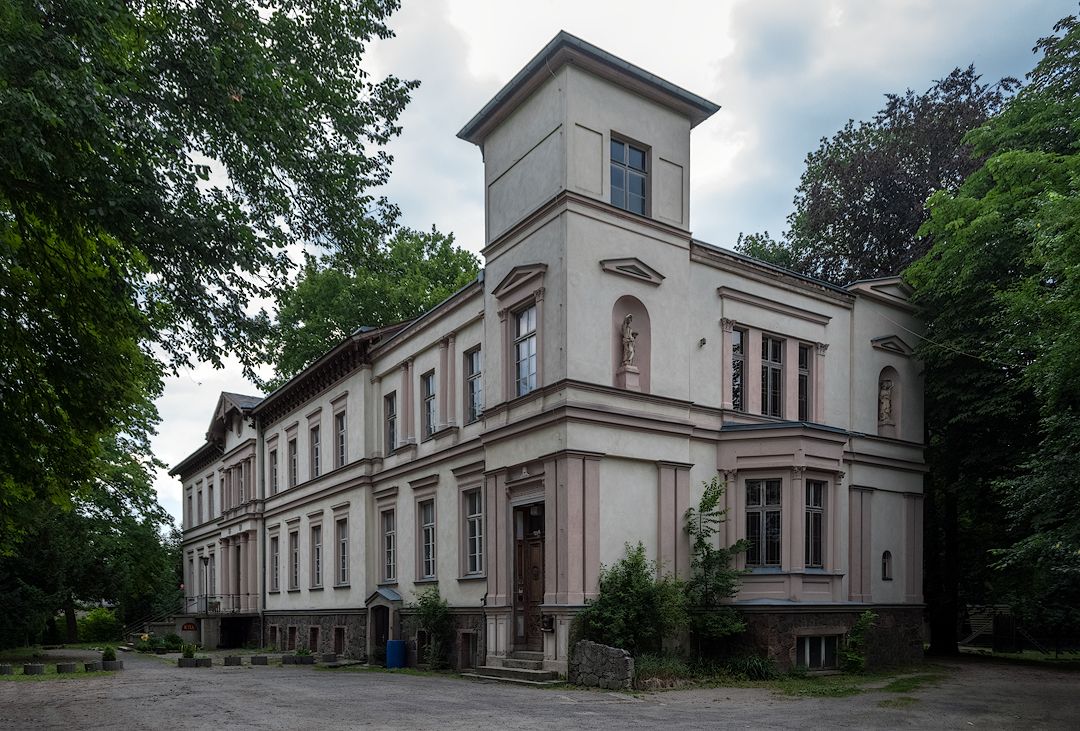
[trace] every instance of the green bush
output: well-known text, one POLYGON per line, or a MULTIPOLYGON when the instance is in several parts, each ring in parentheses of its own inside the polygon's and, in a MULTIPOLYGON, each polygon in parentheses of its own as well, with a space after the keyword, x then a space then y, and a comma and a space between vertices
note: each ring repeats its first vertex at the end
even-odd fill
POLYGON ((152 652, 153 647, 150 641, 140 639, 135 645, 135 650, 138 652, 143 653, 152 652))
POLYGON ((77 630, 80 641, 87 642, 114 641, 121 639, 123 627, 120 621, 111 610, 101 607, 96 607, 85 616, 77 620, 77 630))
POLYGON ((675 635, 687 623, 686 600, 682 582, 668 575, 657 578, 658 569, 655 563, 647 560, 644 547, 640 542, 635 546, 626 545, 626 556, 611 567, 601 567, 599 583, 599 595, 579 614, 581 638, 624 649, 636 657, 648 652, 657 652, 662 649, 664 640, 675 635))
POLYGON ((726 664, 726 668, 731 675, 741 679, 758 681, 775 679, 780 675, 771 659, 754 655, 749 655, 729 660, 726 664))
POLYGON ((697 679, 696 669, 687 664, 685 660, 677 655, 668 653, 662 654, 644 653, 635 658, 634 663, 635 685, 639 685, 646 680, 658 680, 668 685, 683 681, 697 679))
POLYGON ((169 633, 163 637, 163 643, 166 650, 170 652, 176 652, 181 650, 183 646, 183 642, 181 637, 175 633, 169 633))
POLYGON ((439 669, 445 666, 447 650, 450 646, 452 625, 447 601, 441 598, 437 586, 418 594, 416 605, 412 606, 416 610, 419 628, 425 632, 427 639, 424 651, 424 661, 430 669, 439 669))
POLYGON ((182 657, 186 659, 191 659, 195 657, 196 648, 195 644, 191 643, 184 643, 181 648, 182 657))
POLYGON ((106 646, 102 652, 102 661, 114 661, 117 659, 115 647, 114 649, 112 646, 106 646))
POLYGON ((311 650, 305 647, 298 647, 295 651, 295 656, 309 656, 312 654, 311 650))
POLYGON ((878 615, 870 610, 865 610, 849 631, 840 652, 840 667, 846 672, 858 674, 865 671, 866 663, 866 635, 875 624, 878 615))

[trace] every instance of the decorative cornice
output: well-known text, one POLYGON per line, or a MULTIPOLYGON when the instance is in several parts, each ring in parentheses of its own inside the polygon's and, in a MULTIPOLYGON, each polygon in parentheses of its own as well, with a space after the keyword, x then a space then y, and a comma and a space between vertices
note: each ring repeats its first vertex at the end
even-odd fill
POLYGON ((727 286, 721 286, 716 289, 721 298, 749 305, 824 326, 830 322, 831 316, 778 302, 774 300, 738 290, 727 286))

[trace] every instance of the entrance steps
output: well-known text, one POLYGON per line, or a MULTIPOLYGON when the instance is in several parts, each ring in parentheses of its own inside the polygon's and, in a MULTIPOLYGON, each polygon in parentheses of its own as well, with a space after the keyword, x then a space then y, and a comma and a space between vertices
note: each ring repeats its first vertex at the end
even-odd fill
POLYGON ((469 673, 463 673, 464 677, 530 685, 551 685, 559 682, 559 674, 555 671, 543 670, 543 652, 514 652, 498 665, 488 665, 482 666, 469 673))

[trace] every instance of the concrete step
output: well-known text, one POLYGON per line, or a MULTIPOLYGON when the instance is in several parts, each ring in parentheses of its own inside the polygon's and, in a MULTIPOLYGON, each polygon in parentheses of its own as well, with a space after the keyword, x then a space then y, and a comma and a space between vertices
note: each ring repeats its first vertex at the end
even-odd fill
POLYGON ((475 669, 475 674, 487 677, 492 677, 502 679, 538 682, 556 682, 559 676, 557 672, 537 669, 529 669, 498 666, 483 666, 475 669))
POLYGON ((507 658, 502 661, 502 666, 508 668, 535 670, 543 670, 543 664, 542 660, 521 659, 513 658, 507 658))
POLYGON ((462 677, 474 680, 495 682, 538 687, 556 685, 560 682, 558 679, 541 681, 503 677, 485 674, 483 674, 483 668, 479 668, 477 672, 463 673, 462 677))
POLYGON ((510 659, 542 661, 544 658, 544 653, 541 651, 515 651, 510 653, 510 659))

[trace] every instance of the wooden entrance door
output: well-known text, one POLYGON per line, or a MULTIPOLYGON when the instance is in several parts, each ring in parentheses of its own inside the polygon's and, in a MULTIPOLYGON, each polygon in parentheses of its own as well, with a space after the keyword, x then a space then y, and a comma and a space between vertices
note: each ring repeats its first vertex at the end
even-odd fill
POLYGON ((542 651, 541 613, 544 591, 544 509, 543 502, 514 509, 515 549, 514 604, 515 647, 519 649, 531 651, 542 651))

